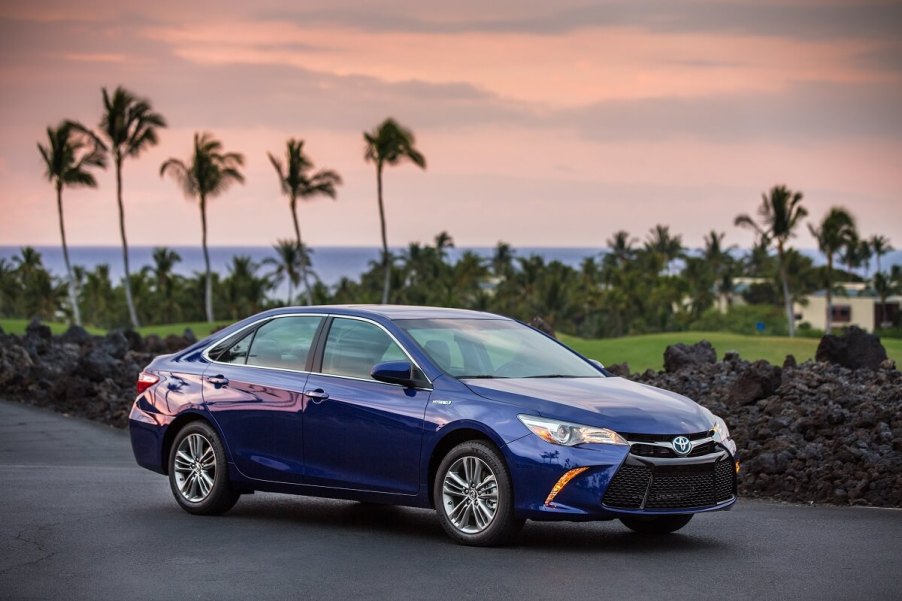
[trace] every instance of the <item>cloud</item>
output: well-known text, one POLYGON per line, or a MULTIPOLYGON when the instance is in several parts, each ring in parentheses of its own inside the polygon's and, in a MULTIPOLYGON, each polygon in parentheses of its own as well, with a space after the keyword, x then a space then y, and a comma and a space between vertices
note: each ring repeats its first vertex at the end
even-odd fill
POLYGON ((578 129, 587 138, 598 141, 632 140, 661 140, 682 137, 731 144, 765 141, 794 144, 813 143, 830 139, 867 138, 899 139, 902 135, 902 121, 898 116, 898 107, 902 105, 902 87, 890 84, 856 85, 812 82, 796 84, 777 93, 734 94, 693 98, 658 98, 603 102, 575 109, 559 111, 550 121, 578 129))
POLYGON ((124 63, 129 59, 124 54, 116 53, 63 53, 62 58, 69 61, 84 62, 109 63, 124 63))
POLYGON ((424 10, 423 5, 397 4, 393 7, 361 8, 359 3, 291 11, 261 12, 266 18, 293 19, 300 23, 350 26, 370 31, 442 33, 462 33, 469 32, 559 34, 594 27, 636 27, 651 31, 697 33, 726 33, 762 36, 786 36, 808 38, 854 37, 895 39, 902 30, 902 4, 877 1, 834 3, 815 2, 781 3, 693 2, 665 0, 642 1, 618 0, 588 5, 582 2, 556 2, 550 11, 546 2, 511 0, 491 5, 496 16, 475 18, 461 15, 483 14, 484 2, 475 1, 456 3, 457 15, 436 10, 435 4, 424 10))

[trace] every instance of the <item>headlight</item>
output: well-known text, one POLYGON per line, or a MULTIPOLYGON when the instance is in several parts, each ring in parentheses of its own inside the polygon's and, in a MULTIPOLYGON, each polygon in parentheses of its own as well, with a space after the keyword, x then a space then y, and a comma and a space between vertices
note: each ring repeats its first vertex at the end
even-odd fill
POLYGON ((723 419, 715 415, 715 423, 712 429, 714 430, 714 440, 723 443, 732 439, 731 438, 729 430, 723 419))
POLYGON ((549 443, 567 446, 572 446, 585 443, 592 443, 625 445, 629 444, 624 438, 617 433, 608 429, 565 422, 528 415, 518 415, 519 420, 536 435, 549 443))

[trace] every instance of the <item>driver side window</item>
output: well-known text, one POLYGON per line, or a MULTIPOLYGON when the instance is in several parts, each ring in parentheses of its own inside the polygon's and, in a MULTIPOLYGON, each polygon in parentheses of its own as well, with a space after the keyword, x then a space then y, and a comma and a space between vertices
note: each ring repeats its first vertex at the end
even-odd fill
POLYGON ((327 374, 367 379, 372 379, 370 373, 374 365, 382 362, 406 360, 407 358, 402 349, 379 327, 369 322, 344 318, 334 318, 326 340, 322 365, 322 373, 327 374))

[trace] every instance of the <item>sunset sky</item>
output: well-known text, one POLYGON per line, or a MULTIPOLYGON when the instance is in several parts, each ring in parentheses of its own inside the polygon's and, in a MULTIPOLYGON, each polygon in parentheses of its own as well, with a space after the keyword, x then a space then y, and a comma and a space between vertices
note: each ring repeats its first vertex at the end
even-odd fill
MULTIPOLYGON (((194 244, 200 241, 199 213, 170 180, 159 179, 159 165, 168 157, 188 158, 194 131, 211 131, 229 149, 246 154, 246 182, 214 200, 208 214, 211 245, 267 245, 292 233, 288 210, 265 152, 282 152, 286 138, 300 137, 317 166, 338 169, 345 181, 335 202, 323 198, 301 206, 302 230, 307 244, 376 246, 379 242, 374 167, 363 160, 362 133, 390 115, 413 129, 429 164, 426 172, 406 164, 386 172, 385 191, 390 245, 429 240, 442 229, 450 232, 458 245, 602 246, 614 231, 624 228, 641 239, 655 223, 669 224, 692 247, 711 229, 727 232, 727 242, 748 245, 752 235, 731 225, 737 213, 755 211, 762 192, 778 182, 802 191, 812 217, 819 220, 831 205, 843 205, 853 212, 864 235, 882 233, 902 248, 902 2, 677 1, 459 0, 454 2, 337 0, 188 2, 169 0, 136 3, 106 0, 0 2, 0 245, 59 243, 54 194, 45 179, 36 146, 46 127, 68 117, 96 127, 101 113, 101 87, 123 85, 148 100, 169 121, 158 146, 126 164, 124 174, 128 232, 131 244, 194 244)), ((65 192, 70 244, 118 245, 113 171, 99 173, 100 189, 65 192)), ((814 247, 806 228, 796 243, 814 247)))

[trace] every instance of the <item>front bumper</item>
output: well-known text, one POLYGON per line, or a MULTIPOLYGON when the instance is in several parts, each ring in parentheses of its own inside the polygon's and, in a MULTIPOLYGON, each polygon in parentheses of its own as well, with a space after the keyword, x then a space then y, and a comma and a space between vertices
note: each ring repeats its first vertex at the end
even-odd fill
POLYGON ((717 444, 710 454, 684 458, 645 457, 631 454, 629 445, 585 445, 574 447, 551 445, 532 434, 507 444, 505 451, 513 475, 515 508, 518 517, 537 520, 566 520, 577 521, 613 519, 626 515, 659 515, 697 513, 729 509, 736 502, 736 481, 735 458, 726 447, 717 444), (547 503, 548 494, 568 471, 581 467, 589 468, 574 477, 547 503))

